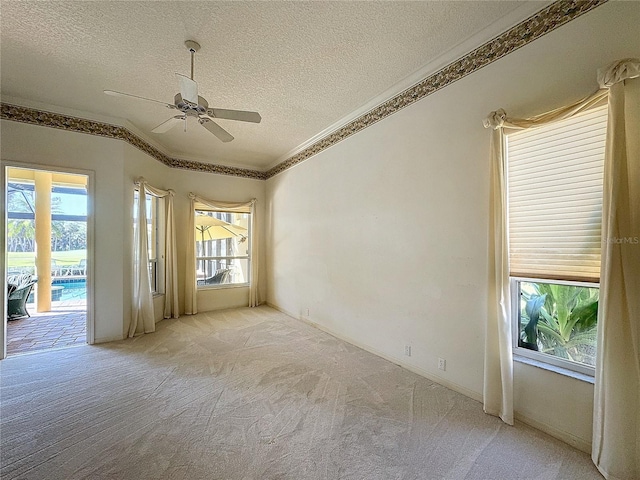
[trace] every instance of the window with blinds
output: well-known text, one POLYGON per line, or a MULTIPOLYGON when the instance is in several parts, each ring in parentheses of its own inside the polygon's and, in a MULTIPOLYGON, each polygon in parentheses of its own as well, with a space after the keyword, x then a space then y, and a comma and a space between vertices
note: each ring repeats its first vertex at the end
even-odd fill
POLYGON ((568 119, 542 127, 520 131, 507 136, 508 228, 509 237, 510 275, 516 277, 599 282, 600 268, 601 230, 603 171, 608 106, 604 105, 568 119))

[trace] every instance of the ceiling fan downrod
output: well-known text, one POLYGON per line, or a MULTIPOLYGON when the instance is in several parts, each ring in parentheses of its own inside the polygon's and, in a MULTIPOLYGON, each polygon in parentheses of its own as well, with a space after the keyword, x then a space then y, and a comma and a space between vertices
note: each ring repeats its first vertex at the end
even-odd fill
POLYGON ((186 42, 185 40, 185 45, 189 51, 191 55, 191 80, 194 80, 194 63, 195 53, 201 48, 199 44, 196 42, 191 40, 187 40, 186 42))
POLYGON ((244 122, 261 123, 261 117, 257 112, 214 108, 210 109, 207 100, 198 95, 198 85, 194 78, 195 55, 200 49, 200 45, 192 40, 188 40, 183 43, 190 53, 191 59, 191 73, 190 78, 180 73, 175 74, 178 81, 179 91, 174 97, 174 103, 171 104, 137 95, 108 90, 104 90, 105 94, 121 97, 138 99, 163 105, 170 109, 177 110, 181 113, 170 118, 151 130, 152 133, 165 133, 182 121, 183 131, 187 132, 189 116, 195 118, 202 127, 215 136, 222 142, 230 142, 235 138, 213 120, 224 119, 244 122))

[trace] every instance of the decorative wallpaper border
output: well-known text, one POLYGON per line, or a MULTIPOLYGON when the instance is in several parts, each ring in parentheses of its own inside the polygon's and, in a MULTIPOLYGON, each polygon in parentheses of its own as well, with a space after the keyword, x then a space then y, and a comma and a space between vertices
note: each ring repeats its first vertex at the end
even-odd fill
POLYGON ((123 140, 146 153, 160 162, 170 167, 254 179, 266 180, 292 167, 425 97, 441 89, 526 45, 574 19, 607 2, 609 0, 559 0, 538 12, 522 22, 409 88, 354 120, 265 172, 261 171, 185 160, 169 157, 124 127, 89 120, 30 108, 1 103, 0 118, 20 122, 123 140))
POLYGON ((395 96, 296 154, 275 166, 266 172, 266 179, 270 178, 286 170, 358 132, 374 124, 398 111, 497 60, 589 11, 607 2, 609 0, 560 0, 552 4, 500 35, 395 96))
POLYGON ((56 113, 43 111, 27 107, 0 103, 0 118, 8 120, 53 128, 122 140, 137 148, 165 165, 174 168, 263 180, 267 178, 264 172, 260 171, 187 160, 169 157, 124 127, 56 113))

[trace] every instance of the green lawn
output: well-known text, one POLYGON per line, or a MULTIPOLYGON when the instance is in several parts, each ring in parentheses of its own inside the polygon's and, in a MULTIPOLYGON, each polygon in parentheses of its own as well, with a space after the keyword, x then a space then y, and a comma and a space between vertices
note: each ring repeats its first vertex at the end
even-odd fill
MULTIPOLYGON (((81 259, 86 259, 86 250, 74 250, 70 251, 51 252, 51 258, 56 261, 57 266, 70 266, 79 264, 81 259)), ((35 252, 8 252, 8 267, 18 267, 16 268, 35 266, 35 252)))

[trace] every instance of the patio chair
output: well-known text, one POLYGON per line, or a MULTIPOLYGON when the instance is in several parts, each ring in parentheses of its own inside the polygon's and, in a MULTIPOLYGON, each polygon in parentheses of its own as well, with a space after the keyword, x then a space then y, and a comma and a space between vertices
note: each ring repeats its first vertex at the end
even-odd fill
POLYGON ((199 285, 210 285, 228 283, 229 281, 231 269, 220 269, 212 276, 203 280, 198 280, 197 283, 199 285))
POLYGON ((69 267, 70 276, 71 275, 86 275, 86 259, 81 259, 79 263, 75 265, 69 267))
POLYGON ((56 260, 55 259, 51 259, 51 275, 54 276, 58 276, 62 275, 62 267, 58 265, 56 260))
POLYGON ((7 278, 8 289, 7 306, 7 320, 15 320, 30 316, 26 308, 27 299, 31 291, 37 280, 34 280, 31 275, 15 275, 7 278))

